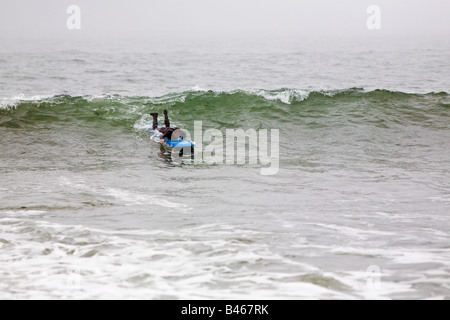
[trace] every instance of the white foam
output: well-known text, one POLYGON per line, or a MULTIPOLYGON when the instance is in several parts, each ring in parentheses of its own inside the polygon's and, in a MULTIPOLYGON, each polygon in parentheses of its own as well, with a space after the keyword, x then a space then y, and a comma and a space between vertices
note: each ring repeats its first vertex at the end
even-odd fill
POLYGON ((340 225, 328 224, 318 223, 314 223, 310 225, 312 225, 317 226, 328 229, 334 230, 340 233, 342 233, 348 236, 351 236, 356 237, 360 239, 367 239, 368 235, 375 235, 390 236, 394 233, 379 230, 375 230, 367 228, 368 229, 361 229, 340 225))
MULTIPOLYGON (((157 241, 160 236, 156 233, 148 240, 129 239, 123 232, 120 236, 77 225, 65 225, 41 221, 29 222, 17 219, 20 224, 11 225, 0 218, 0 231, 11 230, 8 234, 10 245, 5 245, 0 254, 0 261, 10 266, 8 273, 0 272, 2 283, 0 287, 0 298, 36 298, 97 299, 160 298, 164 296, 179 299, 196 299, 211 298, 210 286, 215 285, 214 297, 224 299, 252 297, 259 298, 283 298, 290 299, 326 296, 341 298, 347 297, 344 293, 332 292, 326 288, 311 283, 299 282, 279 283, 276 287, 273 280, 285 276, 282 272, 270 271, 256 272, 247 267, 265 261, 279 261, 280 257, 272 253, 266 246, 238 244, 223 240, 202 238, 198 240, 191 240, 199 228, 185 229, 181 232, 163 232, 165 236, 184 241, 157 241), (30 237, 38 228, 41 234, 48 234, 51 238, 42 238, 30 237), (198 251, 199 246, 206 249, 198 251)), ((230 233, 246 234, 246 230, 231 228, 223 228, 230 233)))
POLYGON ((37 210, 19 210, 15 211, 10 210, 6 211, 0 211, 0 214, 4 214, 8 216, 15 216, 13 217, 22 216, 33 216, 42 215, 46 213, 47 213, 47 211, 37 210))
POLYGON ((126 190, 114 188, 108 188, 106 194, 110 195, 116 198, 124 201, 129 204, 133 204, 144 205, 146 204, 151 205, 157 205, 169 208, 186 209, 190 209, 187 205, 170 201, 165 199, 160 195, 156 195, 142 194, 133 192, 126 190))
POLYGON ((134 129, 138 130, 139 131, 148 130, 152 129, 153 126, 151 121, 150 120, 148 115, 143 115, 141 119, 137 121, 134 125, 134 129))
POLYGON ((387 248, 389 249, 377 248, 351 247, 338 246, 330 249, 331 252, 351 254, 365 255, 378 256, 390 259, 392 263, 403 264, 439 263, 450 267, 450 250, 446 249, 438 249, 429 251, 421 249, 395 248, 387 248))
POLYGON ((192 87, 191 90, 192 91, 201 92, 205 92, 209 91, 207 90, 196 85, 197 86, 192 87))
POLYGON ((66 177, 59 177, 60 185, 70 187, 79 190, 87 191, 98 195, 109 196, 122 201, 126 205, 155 205, 187 212, 192 209, 185 204, 169 200, 162 195, 156 194, 144 194, 129 190, 110 187, 96 187, 86 184, 83 179, 72 180, 66 177))
POLYGON ((53 96, 49 95, 42 95, 26 96, 23 94, 18 94, 17 96, 11 97, 0 98, 0 109, 8 109, 12 108, 13 109, 17 107, 22 101, 38 101, 50 98, 53 96))
MULTIPOLYGON (((322 271, 317 267, 274 252, 272 247, 261 243, 248 244, 231 240, 236 237, 250 238, 261 236, 257 231, 226 224, 212 223, 172 230, 142 230, 138 229, 124 230, 106 230, 78 225, 62 224, 16 216, 0 219, 0 233, 3 240, 0 255, 0 263, 8 265, 8 270, 0 271, 0 298, 51 299, 158 299, 166 297, 172 299, 244 299, 249 296, 258 299, 386 299, 395 294, 414 294, 413 284, 422 282, 425 276, 416 275, 412 280, 389 281, 399 271, 382 268, 380 287, 375 289, 367 287, 367 270, 348 270, 341 272, 322 271), (330 282, 330 287, 302 280, 304 275, 312 275, 329 279, 334 279, 350 289, 341 291, 330 282), (287 273, 283 268, 289 265, 293 273, 287 273)), ((395 263, 419 263, 423 260, 436 261, 436 255, 442 255, 442 260, 448 260, 443 252, 414 255, 415 250, 370 249, 350 247, 334 248, 331 252, 378 254, 388 259, 399 258, 395 263)), ((148 201, 123 192, 113 188, 112 193, 132 201, 148 201)), ((432 269, 427 275, 438 277, 445 277, 445 271, 436 272, 432 269)), ((314 245, 310 250, 318 250, 314 245)))
POLYGON ((447 251, 447 257, 432 252, 420 250, 403 250, 398 252, 394 258, 394 262, 402 264, 411 264, 432 263, 441 263, 450 266, 450 256, 447 251))
POLYGON ((444 197, 438 197, 434 196, 436 197, 427 197, 427 199, 432 201, 433 202, 443 202, 447 203, 450 202, 450 198, 444 197))
POLYGON ((263 90, 250 90, 248 93, 263 97, 267 100, 274 101, 280 101, 286 104, 291 104, 294 99, 298 101, 302 101, 308 98, 310 92, 305 90, 289 89, 285 89, 281 91, 273 91, 263 90))

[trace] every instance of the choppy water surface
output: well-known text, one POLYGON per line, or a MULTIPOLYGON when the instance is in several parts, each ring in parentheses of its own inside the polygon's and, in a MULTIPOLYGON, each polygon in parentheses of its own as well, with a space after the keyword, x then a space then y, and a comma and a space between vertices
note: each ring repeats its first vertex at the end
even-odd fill
POLYGON ((0 298, 105 298, 194 299, 405 298, 450 298, 449 190, 450 154, 449 41, 342 40, 318 41, 296 39, 289 41, 187 43, 135 42, 102 43, 33 41, 27 42, 1 40, 0 62, 0 298), (150 112, 168 109, 173 124, 192 131, 195 121, 203 121, 203 129, 280 129, 280 171, 274 176, 262 176, 258 165, 202 164, 175 165, 145 131, 150 112))

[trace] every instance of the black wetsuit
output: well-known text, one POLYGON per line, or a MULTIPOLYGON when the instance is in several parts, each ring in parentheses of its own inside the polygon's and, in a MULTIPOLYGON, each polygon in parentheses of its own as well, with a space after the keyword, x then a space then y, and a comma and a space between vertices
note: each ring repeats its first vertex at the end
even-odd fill
POLYGON ((171 139, 173 131, 174 133, 175 128, 170 128, 170 122, 167 114, 165 114, 165 127, 159 128, 158 129, 158 125, 157 114, 154 114, 153 117, 153 130, 157 129, 163 134, 161 137, 161 139, 168 138, 170 141, 171 139))
POLYGON ((162 134, 161 139, 168 138, 170 141, 173 133, 175 129, 173 128, 167 127, 163 127, 158 129, 163 135, 162 134))

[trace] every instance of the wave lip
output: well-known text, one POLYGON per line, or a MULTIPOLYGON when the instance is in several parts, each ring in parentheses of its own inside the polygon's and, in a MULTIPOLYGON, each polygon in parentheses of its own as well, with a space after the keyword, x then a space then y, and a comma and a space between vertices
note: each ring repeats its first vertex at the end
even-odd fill
POLYGON ((17 107, 20 103, 25 102, 37 102, 55 98, 57 96, 55 95, 41 95, 27 96, 23 94, 19 94, 19 95, 12 97, 8 97, 0 98, 0 110, 3 109, 12 109, 17 107))
POLYGON ((308 98, 310 92, 306 90, 290 89, 282 89, 280 90, 271 91, 265 90, 258 90, 250 91, 251 93, 262 97, 267 100, 274 101, 278 101, 282 102, 286 104, 290 104, 294 101, 302 101, 308 98))

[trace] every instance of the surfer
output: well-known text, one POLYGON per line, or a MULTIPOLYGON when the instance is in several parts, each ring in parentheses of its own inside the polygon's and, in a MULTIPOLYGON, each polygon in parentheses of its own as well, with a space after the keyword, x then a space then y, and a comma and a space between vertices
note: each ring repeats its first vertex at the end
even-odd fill
POLYGON ((164 120, 165 127, 158 128, 158 113, 153 113, 149 114, 153 117, 153 130, 157 130, 162 133, 160 140, 161 143, 164 143, 164 139, 166 138, 170 140, 171 140, 173 135, 175 137, 179 137, 181 136, 181 132, 179 128, 178 127, 172 128, 170 126, 170 122, 168 116, 168 111, 164 109, 165 122, 164 120))

